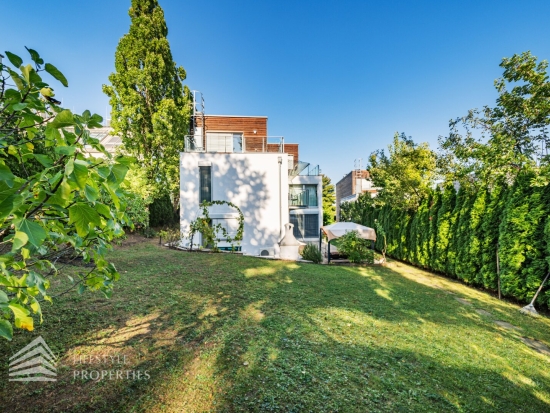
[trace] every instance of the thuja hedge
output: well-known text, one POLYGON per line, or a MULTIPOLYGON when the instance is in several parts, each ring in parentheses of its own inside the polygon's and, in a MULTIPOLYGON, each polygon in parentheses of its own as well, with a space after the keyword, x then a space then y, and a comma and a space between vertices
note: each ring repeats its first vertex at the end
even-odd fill
MULTIPOLYGON (((379 221, 385 230, 387 237, 387 254, 397 259, 462 280, 467 283, 497 291, 497 250, 499 259, 502 294, 525 302, 531 299, 549 270, 550 256, 550 185, 539 187, 531 185, 533 176, 524 173, 510 186, 500 182, 489 188, 461 187, 457 193, 453 185, 436 189, 424 199, 416 211, 399 210, 388 205, 378 208, 365 201, 348 205, 342 209, 342 219, 373 227, 375 220, 379 221)), ((550 307, 550 286, 545 286, 543 292, 539 297, 539 303, 550 307)), ((382 239, 375 244, 378 249, 382 249, 382 239)))

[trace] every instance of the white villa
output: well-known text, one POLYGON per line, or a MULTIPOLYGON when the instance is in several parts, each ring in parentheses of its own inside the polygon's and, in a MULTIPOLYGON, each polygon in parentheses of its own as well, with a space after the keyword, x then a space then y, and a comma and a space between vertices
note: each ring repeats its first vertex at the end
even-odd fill
MULTIPOLYGON (((239 249, 246 255, 279 256, 279 242, 284 235, 284 224, 294 223, 294 234, 297 239, 304 242, 318 241, 323 218, 322 213, 322 178, 318 167, 311 168, 310 164, 299 161, 299 145, 286 143, 283 137, 269 137, 267 133, 267 117, 205 115, 203 109, 196 106, 193 118, 192 135, 186 137, 185 151, 180 154, 180 224, 183 235, 189 233, 190 223, 198 217, 201 211, 199 205, 204 201, 228 201, 238 206, 244 215, 244 235, 239 249)), ((237 231, 239 213, 226 205, 209 206, 209 215, 213 224, 222 224, 231 237, 237 231)), ((201 246, 204 241, 195 235, 193 247, 201 246)), ((217 246, 229 249, 230 245, 222 240, 217 246)), ((183 241, 183 247, 190 247, 190 240, 186 237, 183 241)))

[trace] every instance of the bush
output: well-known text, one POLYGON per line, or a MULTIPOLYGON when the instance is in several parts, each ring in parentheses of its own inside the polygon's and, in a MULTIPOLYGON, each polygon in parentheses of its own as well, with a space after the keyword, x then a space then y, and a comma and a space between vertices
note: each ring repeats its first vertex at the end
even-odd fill
POLYGON ((301 253, 302 258, 305 260, 311 261, 317 264, 322 262, 322 256, 321 252, 318 247, 314 244, 306 244, 304 247, 303 251, 301 253))
POLYGON ((374 264, 374 251, 369 248, 369 241, 360 238, 357 231, 350 231, 340 238, 338 244, 338 251, 343 254, 345 254, 352 263, 361 263, 365 262, 370 264, 374 264))
POLYGON ((152 227, 170 227, 174 225, 177 221, 170 196, 167 194, 157 198, 155 198, 149 207, 149 225, 152 227))
POLYGON ((136 231, 142 234, 149 224, 149 211, 148 206, 146 202, 141 196, 134 194, 129 194, 126 198, 127 205, 126 212, 130 219, 133 224, 131 231, 136 231))

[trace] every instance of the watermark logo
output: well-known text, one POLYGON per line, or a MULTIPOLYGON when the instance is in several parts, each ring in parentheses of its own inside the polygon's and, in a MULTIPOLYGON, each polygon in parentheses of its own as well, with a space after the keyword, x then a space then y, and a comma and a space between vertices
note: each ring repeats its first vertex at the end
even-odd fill
POLYGON ((10 358, 9 369, 9 381, 56 381, 57 372, 55 366, 56 362, 56 358, 51 350, 42 337, 38 337, 10 358))

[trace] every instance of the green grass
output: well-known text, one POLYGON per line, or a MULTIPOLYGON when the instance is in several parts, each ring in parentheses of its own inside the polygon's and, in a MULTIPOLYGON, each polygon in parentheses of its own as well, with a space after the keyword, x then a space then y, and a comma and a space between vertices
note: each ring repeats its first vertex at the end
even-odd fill
MULTIPOLYGON (((122 276, 110 301, 97 294, 67 294, 45 309, 45 322, 32 333, 19 332, 11 343, 0 342, 1 366, 0 411, 7 412, 370 412, 550 412, 550 358, 531 349, 519 339, 526 336, 550 344, 550 322, 546 317, 537 319, 519 314, 517 305, 510 304, 463 285, 399 263, 386 267, 345 267, 290 263, 225 254, 186 253, 161 248, 149 242, 119 248, 110 255, 122 276), (56 383, 16 383, 7 381, 7 358, 40 334, 60 357, 56 383), (138 370, 151 376, 149 380, 84 380, 74 377, 74 370, 138 370), (93 365, 81 363, 81 356, 115 356, 115 362, 95 361, 93 365), (522 330, 505 330, 492 320, 508 321, 522 330), (471 301, 471 307, 456 301, 457 296, 471 301), (493 316, 477 314, 476 309, 488 310, 493 316)), ((54 285, 60 290, 67 285, 54 285)))

